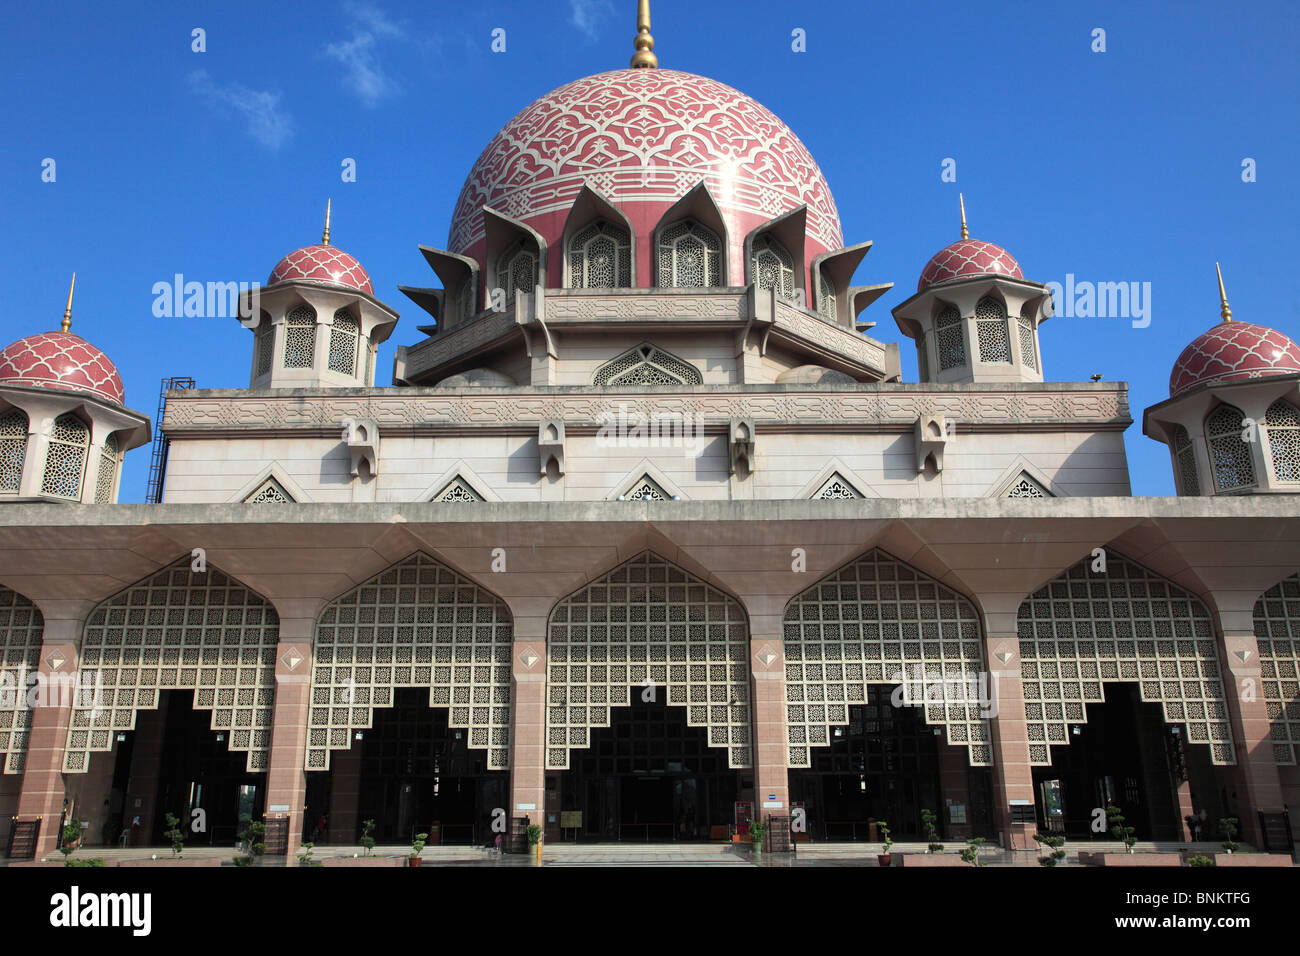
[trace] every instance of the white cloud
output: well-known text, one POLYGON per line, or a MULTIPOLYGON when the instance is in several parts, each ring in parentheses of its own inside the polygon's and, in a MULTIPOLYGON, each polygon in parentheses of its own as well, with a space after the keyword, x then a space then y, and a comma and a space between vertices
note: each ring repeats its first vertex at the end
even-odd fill
POLYGON ((272 152, 278 151, 292 136, 293 130, 291 118, 280 106, 281 94, 250 89, 238 83, 217 84, 206 71, 200 69, 189 74, 189 82, 196 93, 212 105, 232 110, 245 121, 249 135, 272 152))
POLYGON ((614 13, 612 0, 570 0, 571 10, 571 23, 590 38, 595 39, 597 35, 596 27, 599 21, 605 17, 614 13))
POLYGON ((348 40, 329 44, 323 49, 324 54, 344 67, 343 85, 366 106, 373 108, 382 100, 400 91, 400 87, 384 70, 379 54, 380 40, 406 37, 403 28, 376 5, 368 3, 348 2, 344 6, 350 20, 351 36, 348 40))

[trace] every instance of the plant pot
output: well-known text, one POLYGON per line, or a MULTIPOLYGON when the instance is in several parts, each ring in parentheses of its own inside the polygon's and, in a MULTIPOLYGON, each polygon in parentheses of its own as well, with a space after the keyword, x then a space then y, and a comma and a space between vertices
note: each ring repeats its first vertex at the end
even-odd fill
POLYGON ((892 854, 887 853, 877 855, 878 862, 881 867, 890 867, 892 864, 892 854))
POLYGON ((419 857, 408 857, 408 866, 417 868, 422 866, 422 859, 419 857))

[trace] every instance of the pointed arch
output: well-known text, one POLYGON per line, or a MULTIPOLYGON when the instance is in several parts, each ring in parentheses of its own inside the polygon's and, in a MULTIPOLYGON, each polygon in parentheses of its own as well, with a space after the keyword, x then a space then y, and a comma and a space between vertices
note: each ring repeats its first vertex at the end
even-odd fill
POLYGON ((90 437, 90 428, 75 412, 68 412, 57 417, 52 425, 49 439, 41 489, 42 494, 71 500, 80 500, 82 496, 82 486, 86 470, 90 437))
POLYGON ((11 407, 0 414, 0 495, 9 494, 18 494, 20 490, 29 432, 29 419, 24 411, 16 407, 11 407))
POLYGON ((189 554, 102 602, 89 614, 85 626, 63 768, 66 773, 86 772, 91 753, 112 751, 116 733, 134 729, 137 711, 157 708, 164 690, 194 690, 193 707, 212 711, 212 729, 226 732, 230 751, 247 752, 247 769, 254 773, 268 768, 275 681, 275 658, 279 636, 279 617, 272 603, 210 564, 204 572, 193 572, 189 554))
POLYGON ((1254 631, 1259 647, 1262 692, 1270 724, 1273 755, 1278 765, 1293 766, 1300 762, 1300 574, 1294 574, 1263 593, 1254 608, 1254 631))
POLYGON ((993 292, 982 297, 977 303, 975 311, 975 328, 980 362, 990 364, 1010 364, 1012 359, 1006 302, 993 292))
POLYGON ((592 377, 592 384, 600 386, 635 385, 697 385, 703 382, 702 374, 694 365, 648 342, 643 343, 615 357, 597 368, 592 377))
POLYGON ((1289 483, 1300 482, 1300 409, 1286 399, 1278 399, 1268 407, 1265 417, 1265 427, 1272 470, 1275 481, 1289 483))
POLYGON ((944 726, 949 744, 966 748, 971 766, 990 766, 992 758, 988 720, 992 694, 977 687, 981 674, 986 674, 978 613, 969 599, 877 547, 852 561, 792 598, 785 608, 783 645, 786 663, 786 708, 788 767, 810 768, 813 748, 830 745, 832 728, 849 723, 849 706, 868 703, 867 687, 873 684, 903 684, 903 700, 921 708, 927 724, 944 726))
POLYGON ((1228 404, 1221 404, 1205 418, 1204 430, 1214 484, 1217 491, 1226 492, 1254 488, 1257 483, 1252 449, 1242 436, 1245 425, 1245 417, 1240 409, 1228 404))
POLYGON ((305 490, 295 481, 289 475, 279 462, 273 462, 264 468, 229 499, 229 503, 285 504, 290 503, 306 503, 312 500, 305 490))
POLYGON ((693 287, 698 288, 727 286, 730 244, 726 221, 705 182, 700 182, 672 206, 661 218, 654 231, 655 285, 661 288, 693 287))
POLYGON ((1171 432, 1171 449, 1175 463, 1175 477, 1178 494, 1184 496, 1197 496, 1201 494, 1198 469, 1194 447, 1186 428, 1181 425, 1174 425, 1171 432))
POLYGON ((0 689, 0 757, 3 761, 2 773, 18 775, 23 773, 31 725, 32 709, 26 705, 27 675, 38 672, 43 633, 43 616, 32 602, 20 594, 0 586, 0 666, 10 682, 0 689))
POLYGON ((329 770, 331 751, 349 749, 355 731, 371 727, 375 707, 392 707, 394 688, 429 687, 429 705, 449 710, 449 727, 466 730, 469 748, 486 751, 488 770, 509 769, 512 687, 511 664, 513 620, 505 601, 428 555, 418 551, 328 603, 317 619, 305 770, 329 770))
POLYGON ((1069 743, 1068 725, 1087 722, 1086 704, 1104 702, 1103 683, 1131 681, 1138 684, 1142 701, 1161 703, 1165 722, 1186 727, 1188 742, 1208 744, 1213 764, 1236 763, 1212 618, 1201 599, 1120 554, 1109 552, 1104 572, 1091 572, 1091 555, 1032 594, 1019 606, 1018 629, 1031 764, 1050 765, 1050 746, 1069 743))
POLYGON ((934 321, 935 341, 940 371, 967 366, 963 324, 960 311, 955 305, 936 300, 937 311, 934 321))
POLYGON ((686 708, 688 726, 707 728, 709 745, 727 749, 730 768, 751 767, 748 618, 737 600, 653 552, 647 550, 557 602, 548 619, 547 646, 548 674, 546 733, 548 770, 568 770, 571 751, 589 746, 591 729, 610 726, 612 708, 631 705, 630 694, 653 686, 666 696, 667 705, 686 708))
POLYGON ((573 204, 566 219, 562 237, 564 255, 562 285, 567 288, 634 287, 637 283, 637 243, 636 230, 626 215, 603 195, 584 184, 573 204), (613 245, 627 247, 623 250, 624 260, 614 251, 612 275, 615 282, 602 284, 590 285, 590 272, 592 243, 598 239, 597 234, 589 234, 595 226, 598 234, 609 236, 613 245))

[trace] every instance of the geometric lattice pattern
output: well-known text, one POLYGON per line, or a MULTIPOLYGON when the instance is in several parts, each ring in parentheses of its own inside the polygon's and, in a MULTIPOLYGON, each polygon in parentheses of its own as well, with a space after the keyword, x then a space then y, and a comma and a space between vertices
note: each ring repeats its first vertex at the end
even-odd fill
POLYGON ((784 246, 771 237, 765 235, 755 241, 751 267, 754 280, 759 289, 773 290, 778 298, 790 300, 794 295, 794 271, 793 258, 784 246))
POLYGON ((100 349, 71 332, 54 331, 25 336, 0 350, 0 383, 90 393, 118 405, 124 403, 124 391, 121 377, 112 362, 100 349))
POLYGON ((819 312, 824 318, 833 323, 837 321, 837 314, 836 289, 824 269, 819 271, 819 312))
POLYGON ((620 355, 599 367, 593 375, 593 384, 598 386, 702 384, 702 375, 696 367, 648 343, 643 344, 620 355))
POLYGON ((1268 408, 1265 419, 1269 452, 1275 480, 1282 482, 1300 482, 1300 409, 1285 400, 1279 399, 1268 408))
POLYGON ((621 500, 666 501, 671 500, 672 496, 667 493, 664 489, 647 474, 642 476, 635 485, 630 488, 624 495, 620 496, 621 500))
POLYGON ((1173 428, 1172 439, 1172 448, 1176 464, 1175 474, 1178 493, 1184 496, 1196 496, 1200 494, 1200 484, 1194 447, 1185 427, 1178 425, 1173 428))
POLYGON ((27 675, 37 672, 42 643, 43 621, 41 613, 29 600, 7 588, 0 587, 0 664, 9 681, 0 692, 0 755, 3 759, 3 772, 7 774, 22 774, 24 767, 32 711, 27 705, 27 675))
POLYGON ((1274 760, 1280 765, 1295 766, 1300 760, 1300 575, 1293 575, 1264 593, 1254 608, 1254 631, 1259 647, 1263 695, 1270 723, 1274 760))
POLYGON ((48 442, 47 456, 42 484, 42 494, 74 500, 80 499, 90 433, 89 427, 73 413, 67 413, 55 419, 48 442))
POLYGON ((531 246, 522 239, 518 244, 509 248, 499 257, 497 265, 497 281, 505 291, 508 301, 513 301, 517 292, 533 293, 537 284, 538 272, 538 257, 531 246))
POLYGON ((430 500, 437 501, 472 503, 481 502, 485 500, 463 479, 458 476, 450 482, 437 494, 430 500))
POLYGON ((357 348, 360 331, 360 325, 348 310, 342 308, 335 313, 333 324, 330 331, 329 344, 328 370, 355 377, 357 365, 357 348))
POLYGON ((976 328, 981 363, 1011 363, 1011 356, 1007 317, 1000 303, 991 297, 984 297, 976 306, 976 328))
POLYGON ((949 245, 934 255, 924 268, 918 282, 918 293, 930 286, 951 280, 979 275, 1003 275, 1023 279, 1023 273, 1018 263, 1006 250, 992 243, 974 239, 963 239, 949 245))
POLYGON ((285 323, 285 339, 283 367, 287 369, 308 369, 313 366, 316 335, 316 311, 309 306, 303 305, 294 309, 287 315, 285 323))
POLYGON ((1086 704, 1104 702, 1103 683, 1136 682, 1143 701, 1161 703, 1165 722, 1184 726, 1187 742, 1209 744, 1212 762, 1220 765, 1236 763, 1211 614, 1204 603, 1194 595, 1125 558, 1110 551, 1105 572, 1092 572, 1090 556, 1024 600, 1019 610, 1018 625, 1024 695, 1031 764, 1050 765, 1050 746, 1069 743, 1069 725, 1087 721, 1086 704))
POLYGON ((393 690, 402 687, 429 687, 429 706, 447 709, 450 728, 466 730, 469 748, 486 751, 488 770, 508 770, 510 748, 512 617, 504 602, 427 555, 417 552, 331 602, 317 619, 305 768, 311 772, 330 768, 330 751, 349 749, 356 731, 371 728, 375 707, 393 707, 393 690))
POLYGON ((115 434, 110 434, 105 440, 100 453, 100 463, 96 483, 95 502, 101 504, 112 503, 116 486, 116 476, 119 459, 119 447, 118 440, 115 434))
POLYGON ((850 500, 859 499, 863 497, 839 472, 835 472, 811 498, 815 500, 850 500))
POLYGON ((850 723, 849 707, 866 703, 869 684, 905 684, 909 691, 903 699, 915 701, 928 725, 944 726, 949 744, 967 748, 970 765, 987 766, 992 762, 987 703, 981 707, 977 686, 987 673, 981 645, 981 630, 975 609, 968 599, 877 548, 796 595, 787 605, 784 618, 785 689, 789 768, 810 768, 813 748, 832 743, 832 728, 850 723))
POLYGON ((1240 409, 1224 404, 1217 407, 1205 420, 1206 442, 1216 486, 1220 492, 1256 486, 1256 479, 1252 451, 1242 435, 1246 428, 1244 416, 1240 409))
POLYGON ((721 244, 716 234, 697 222, 685 220, 665 230, 659 240, 658 265, 658 286, 664 288, 694 288, 715 287, 721 284, 721 244))
POLYGON ((727 749, 730 768, 751 767, 748 622, 738 601, 651 552, 644 552, 556 604, 548 621, 547 770, 568 769, 571 751, 590 746, 590 730, 610 726, 611 708, 631 706, 631 695, 652 693, 669 705, 685 708, 688 726, 707 728, 709 746, 727 749))
POLYGON ((318 244, 296 250, 283 258, 273 269, 266 284, 271 285, 288 280, 296 280, 328 285, 346 286, 373 295, 374 290, 369 276, 354 257, 332 245, 318 244))
POLYGON ((1018 478, 1007 490, 1002 496, 1006 498, 1044 498, 1055 497, 1040 484, 1022 471, 1018 478))
POLYGON ((946 306, 937 315, 935 321, 936 346, 941 371, 966 365, 964 338, 960 312, 954 306, 946 306))
POLYGON ((1033 317, 1030 307, 1025 305, 1018 319, 1019 339, 1022 364, 1027 368, 1037 371, 1038 367, 1035 343, 1035 329, 1033 317))
POLYGON ((0 416, 0 493, 17 493, 20 489, 28 436, 28 419, 25 413, 18 409, 14 408, 0 416))
POLYGON ((267 478, 258 488, 244 499, 244 503, 253 503, 257 504, 266 503, 283 504, 294 503, 294 499, 284 488, 280 483, 273 478, 267 478))
POLYGON ((111 751, 118 732, 134 729, 137 711, 157 708, 163 691, 193 689, 193 707, 212 711, 211 729, 226 733, 229 750, 247 753, 248 772, 266 770, 269 758, 279 620, 273 605, 210 565, 205 572, 192 572, 188 556, 98 605, 87 619, 64 761, 63 772, 86 772, 90 753, 111 751))
POLYGON ((602 220, 597 220, 572 239, 569 250, 570 283, 573 288, 625 288, 631 286, 630 238, 627 231, 602 220))
POLYGON ((1247 380, 1300 372, 1300 346, 1279 331, 1250 323, 1231 321, 1221 322, 1196 338, 1183 350, 1172 369, 1169 382, 1170 397, 1174 397, 1204 385, 1247 380))

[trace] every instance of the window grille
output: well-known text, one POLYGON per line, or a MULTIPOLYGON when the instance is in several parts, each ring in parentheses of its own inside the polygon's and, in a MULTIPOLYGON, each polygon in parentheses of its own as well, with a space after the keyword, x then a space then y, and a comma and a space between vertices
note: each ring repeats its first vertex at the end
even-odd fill
POLYGON ((316 313, 310 306, 302 305, 291 311, 286 318, 285 327, 284 369, 309 369, 313 367, 316 332, 316 313))
POLYGON ((631 249, 629 232, 600 219, 576 234, 570 242, 569 254, 570 283, 573 288, 626 288, 631 286, 631 249))
POLYGON ((1254 606, 1254 631, 1258 642, 1261 672, 1262 694, 1271 728, 1271 741, 1274 758, 1279 765, 1295 766, 1300 759, 1300 575, 1293 575, 1266 591, 1254 606))
POLYGON ((1206 418, 1205 428, 1211 468, 1217 490, 1221 492, 1256 486, 1253 458, 1250 446, 1243 440, 1242 433, 1245 428, 1243 413, 1235 407, 1222 404, 1206 418))
POLYGON ((821 315, 829 321, 833 323, 837 322, 838 317, 836 297, 837 291, 823 268, 822 268, 819 272, 819 291, 820 297, 819 310, 821 315))
POLYGON ((244 499, 244 503, 251 503, 260 504, 264 503, 283 504, 294 503, 294 499, 284 488, 280 483, 273 478, 268 478, 252 493, 244 499))
POLYGON ((120 447, 116 434, 110 434, 105 441, 100 453, 99 471, 97 476, 95 502, 102 504, 112 503, 116 486, 116 479, 120 456, 120 447))
POLYGON ((357 359, 360 336, 360 324, 346 308, 336 311, 330 333, 328 366, 329 370, 355 377, 357 370, 357 359))
POLYGON ((1179 495, 1196 496, 1200 494, 1200 484, 1194 446, 1185 428, 1177 425, 1173 432, 1173 449, 1176 466, 1176 479, 1179 495))
POLYGON ((4 774, 23 774, 33 709, 28 706, 26 687, 20 687, 16 679, 18 674, 35 674, 39 668, 43 631, 43 617, 31 601, 11 590, 0 586, 0 666, 11 678, 8 694, 0 694, 0 758, 4 774))
POLYGON ((1047 498, 1055 496, 1030 476, 1022 472, 1016 481, 1008 488, 1002 497, 1009 498, 1047 498))
POLYGON ((88 426, 72 413, 66 413, 55 420, 48 443, 47 457, 42 482, 42 494, 73 500, 80 500, 86 463, 90 431, 88 426))
POLYGON ((255 375, 259 377, 269 373, 272 365, 274 340, 274 329, 269 316, 266 312, 262 312, 260 321, 255 334, 256 356, 256 362, 255 375))
POLYGON ((1035 343, 1035 329, 1034 320, 1031 308, 1026 304, 1022 309, 1017 321, 1019 332, 1021 359, 1023 366, 1037 372, 1038 368, 1037 354, 1035 343))
POLYGON ((524 239, 520 242, 505 251, 498 259, 496 276, 498 284, 504 288, 508 302, 515 299, 517 292, 533 293, 537 285, 538 275, 538 254, 524 239))
POLYGON ((1280 482, 1300 482, 1300 410, 1285 400, 1278 399, 1267 409, 1265 420, 1268 444, 1275 479, 1280 482))
POLYGON ((677 288, 696 288, 715 287, 721 285, 721 242, 715 233, 693 220, 686 220, 668 228, 660 235, 658 255, 659 274, 658 281, 660 287, 677 288))
POLYGON ((984 363, 1011 363, 1011 357, 1007 315, 1001 303, 992 297, 984 297, 976 306, 976 328, 979 347, 980 361, 984 363))
POLYGON ((436 501, 463 502, 480 502, 484 500, 468 483, 458 476, 449 483, 430 500, 436 501))
POLYGON ((15 494, 19 492, 26 452, 29 424, 26 414, 20 409, 12 408, 0 415, 0 494, 15 494))
POLYGON ((812 497, 813 499, 830 500, 842 500, 861 499, 863 496, 845 479, 836 471, 812 497))
POLYGON ((758 288, 773 291, 778 298, 793 300, 795 291, 795 276, 793 258, 783 245, 769 235, 759 237, 754 243, 751 267, 754 281, 758 288))
POLYGON ((652 345, 646 343, 626 352, 598 368, 593 375, 593 384, 598 386, 641 385, 693 385, 702 384, 702 375, 696 367, 652 345))
POLYGON ((966 362, 963 326, 960 314, 954 306, 946 306, 940 311, 935 320, 936 342, 940 371, 965 366, 966 362))

